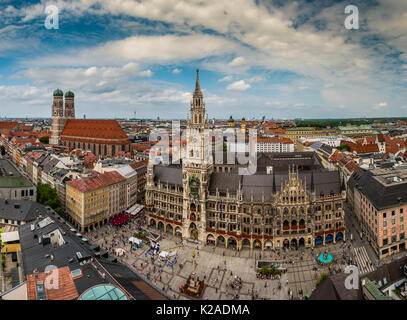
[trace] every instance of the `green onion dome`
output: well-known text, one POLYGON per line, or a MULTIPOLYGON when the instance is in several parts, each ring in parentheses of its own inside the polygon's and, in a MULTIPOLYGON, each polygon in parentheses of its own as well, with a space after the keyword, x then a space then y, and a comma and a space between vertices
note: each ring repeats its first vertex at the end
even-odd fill
POLYGON ((53 96, 63 96, 63 94, 62 90, 58 89, 57 89, 53 92, 53 96))
POLYGON ((69 92, 68 90, 65 94, 65 98, 70 97, 70 98, 74 98, 74 93, 73 92, 69 90, 69 92))

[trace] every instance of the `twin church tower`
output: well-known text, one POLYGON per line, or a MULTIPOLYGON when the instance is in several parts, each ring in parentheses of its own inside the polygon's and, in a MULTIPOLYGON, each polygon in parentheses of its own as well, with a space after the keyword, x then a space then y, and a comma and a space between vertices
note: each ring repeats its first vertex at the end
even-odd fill
POLYGON ((64 95, 61 89, 56 89, 53 93, 52 119, 50 144, 54 145, 58 145, 61 134, 63 130, 68 119, 75 119, 74 94, 74 93, 68 90, 65 94, 65 105, 63 99, 64 95))

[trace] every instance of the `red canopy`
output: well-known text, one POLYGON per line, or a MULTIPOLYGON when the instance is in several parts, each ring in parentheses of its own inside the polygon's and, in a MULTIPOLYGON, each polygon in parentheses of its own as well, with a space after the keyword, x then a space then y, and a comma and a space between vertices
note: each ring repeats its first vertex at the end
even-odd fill
POLYGON ((125 223, 130 220, 130 217, 127 215, 121 213, 111 218, 110 217, 110 221, 113 225, 118 226, 119 226, 125 223))

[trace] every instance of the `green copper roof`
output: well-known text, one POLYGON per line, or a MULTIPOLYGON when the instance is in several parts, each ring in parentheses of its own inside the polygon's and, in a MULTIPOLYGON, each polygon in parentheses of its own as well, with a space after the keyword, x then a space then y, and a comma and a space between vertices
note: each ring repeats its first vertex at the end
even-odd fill
POLYGON ((379 286, 375 281, 372 281, 368 279, 366 279, 365 286, 366 290, 377 300, 392 300, 392 298, 391 297, 384 294, 380 291, 379 286))
POLYGON ((53 92, 53 96, 63 96, 63 94, 62 90, 58 89, 57 89, 53 92))
POLYGON ((73 98, 74 97, 74 93, 73 92, 69 90, 69 92, 68 90, 65 94, 65 97, 72 97, 73 98))

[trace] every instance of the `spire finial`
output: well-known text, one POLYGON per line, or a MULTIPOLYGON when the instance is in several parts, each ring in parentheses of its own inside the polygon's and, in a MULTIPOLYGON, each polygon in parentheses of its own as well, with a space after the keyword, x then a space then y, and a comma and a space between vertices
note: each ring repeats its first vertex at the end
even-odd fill
POLYGON ((199 75, 199 69, 196 69, 197 75, 196 80, 196 84, 195 91, 196 93, 200 93, 201 89, 200 91, 199 75))

